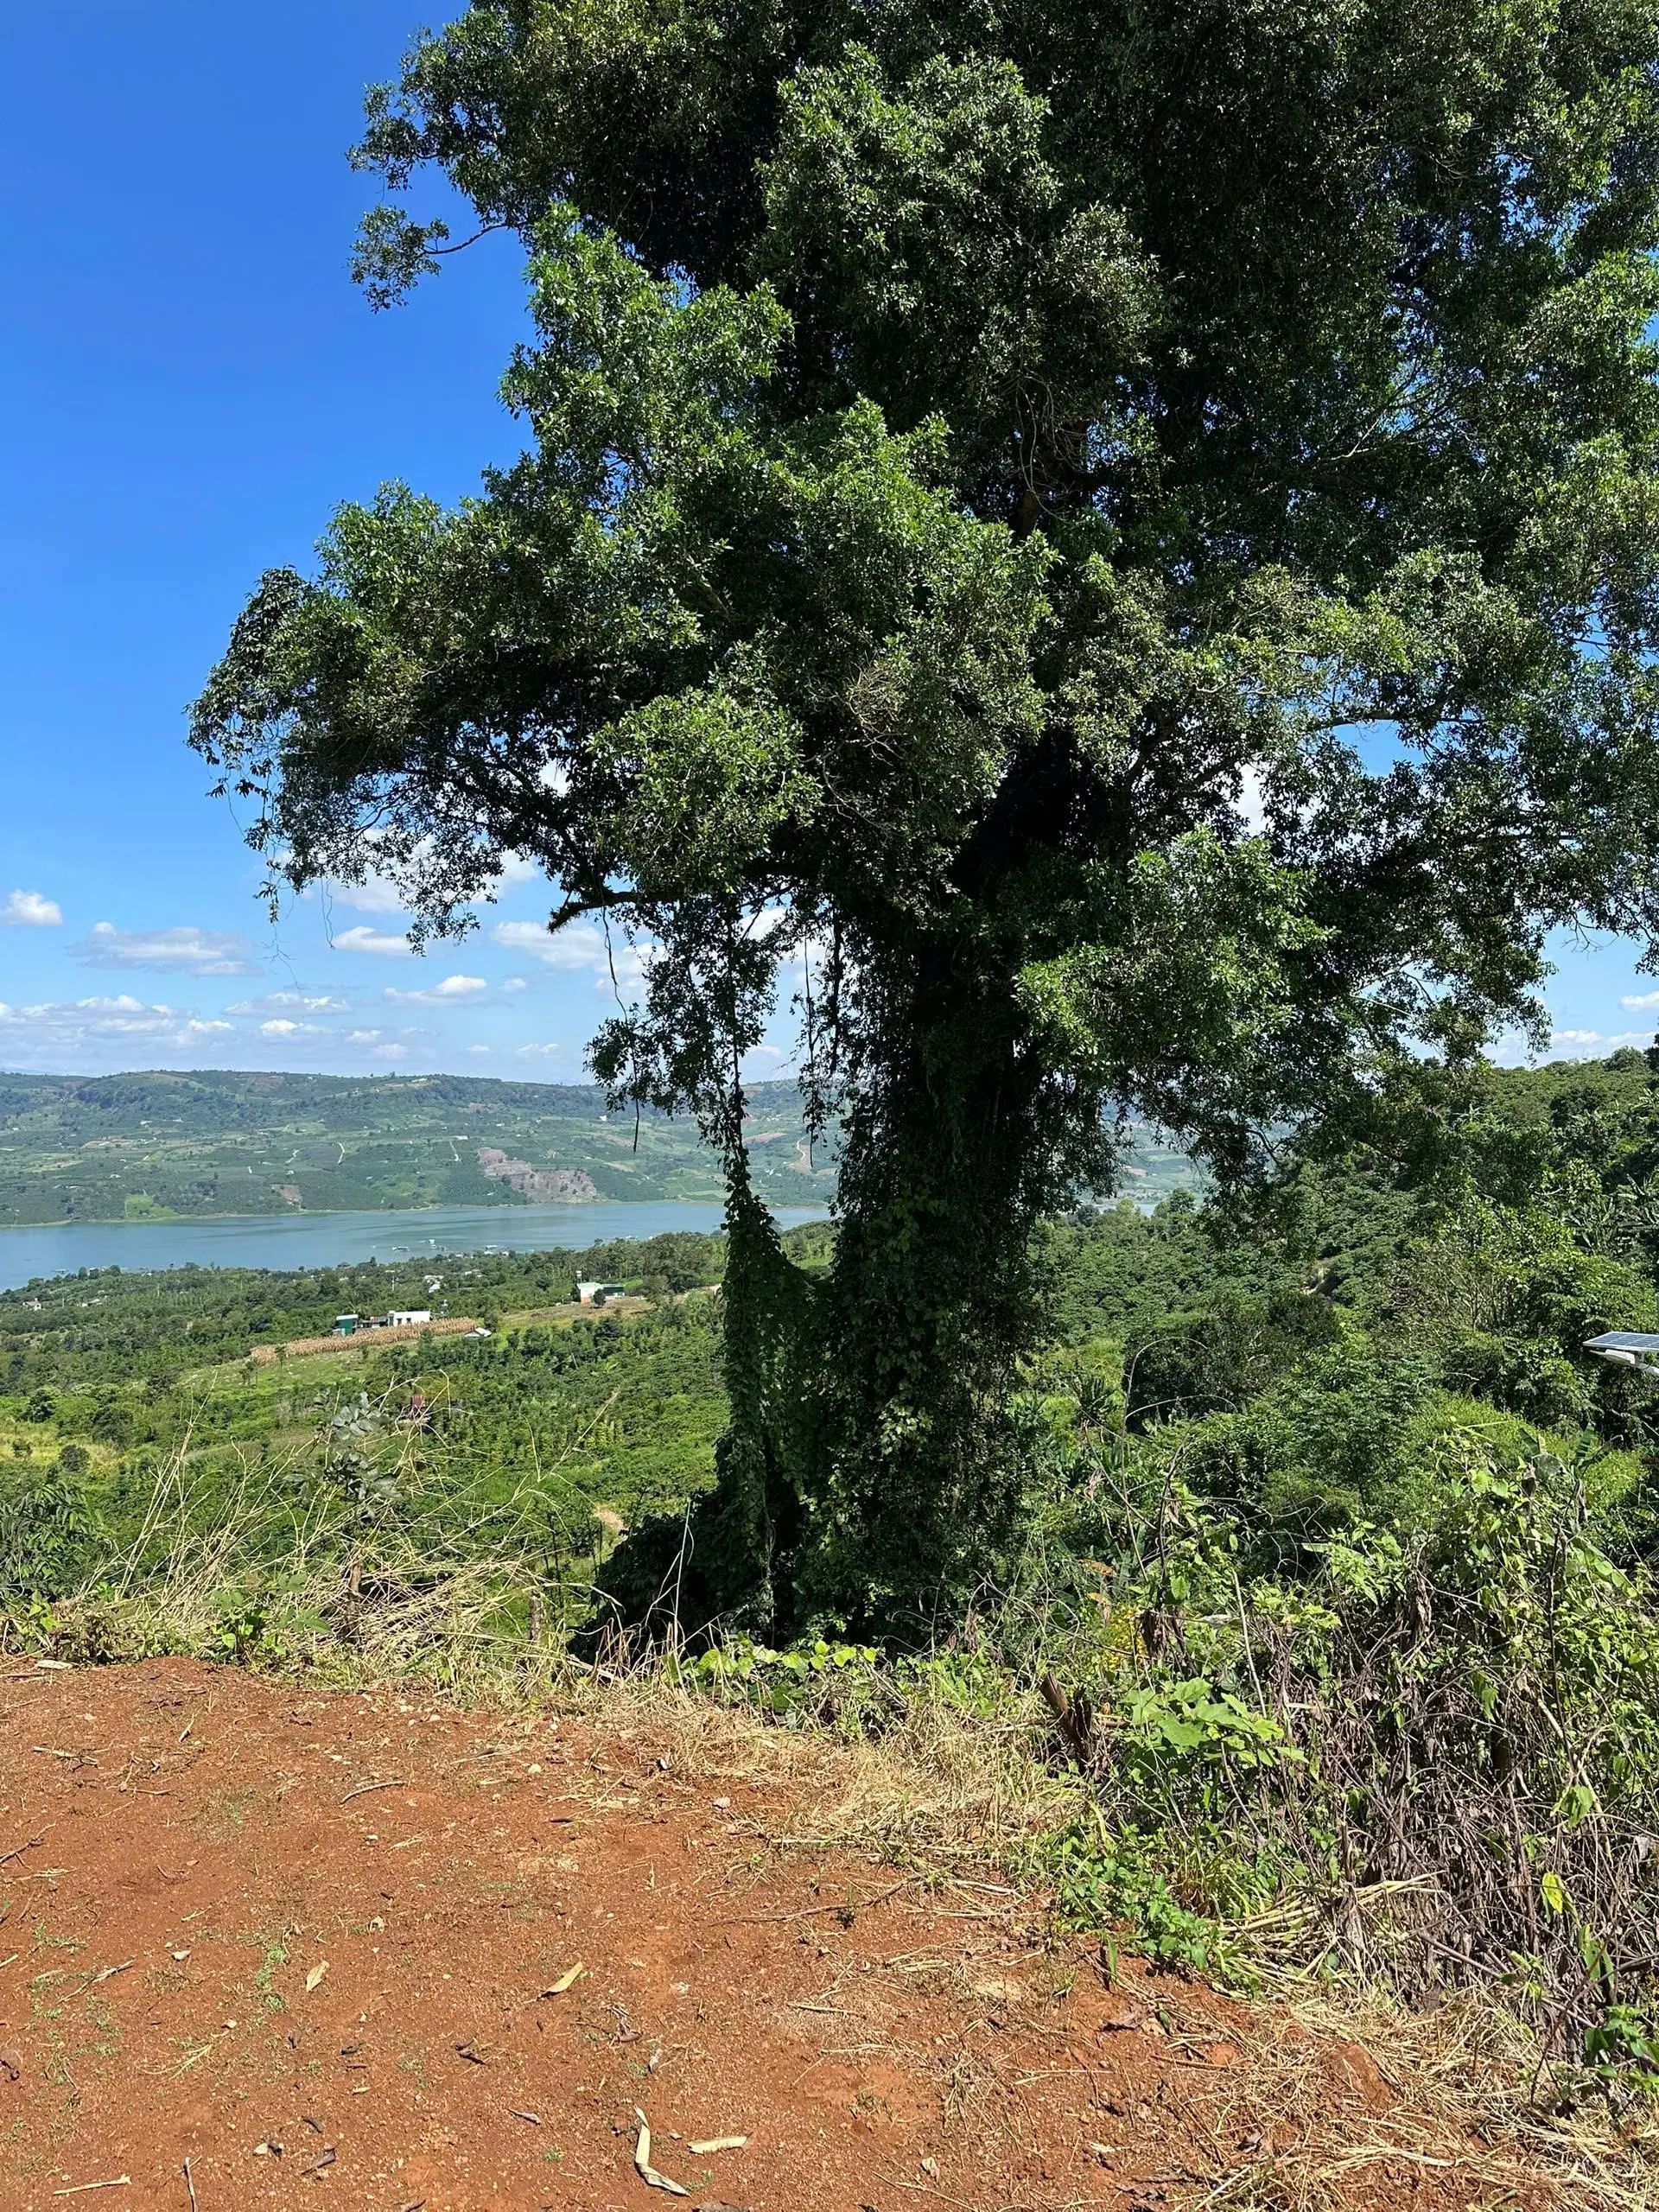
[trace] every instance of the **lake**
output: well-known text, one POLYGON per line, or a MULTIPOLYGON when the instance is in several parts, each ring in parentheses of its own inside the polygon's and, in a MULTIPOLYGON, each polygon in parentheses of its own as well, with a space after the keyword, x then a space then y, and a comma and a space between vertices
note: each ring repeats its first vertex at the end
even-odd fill
MULTIPOLYGON (((548 1206, 454 1208, 130 1223, 78 1224, 0 1229, 0 1290, 21 1287, 38 1279, 115 1266, 131 1271, 157 1271, 187 1265, 295 1270, 372 1260, 393 1261, 498 1250, 582 1249, 597 1242, 643 1239, 672 1230, 709 1230, 720 1227, 723 1213, 718 1205, 663 1201, 548 1206)), ((780 1227, 826 1217, 823 1208, 774 1209, 780 1227)))

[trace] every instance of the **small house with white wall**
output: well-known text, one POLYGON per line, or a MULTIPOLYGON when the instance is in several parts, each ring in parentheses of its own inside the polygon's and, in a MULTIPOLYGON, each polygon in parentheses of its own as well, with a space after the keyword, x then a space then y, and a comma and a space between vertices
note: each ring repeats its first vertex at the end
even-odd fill
POLYGON ((624 1286, 619 1283, 594 1281, 579 1280, 576 1284, 577 1300, 583 1304, 601 1304, 610 1298, 624 1296, 625 1293, 624 1286))

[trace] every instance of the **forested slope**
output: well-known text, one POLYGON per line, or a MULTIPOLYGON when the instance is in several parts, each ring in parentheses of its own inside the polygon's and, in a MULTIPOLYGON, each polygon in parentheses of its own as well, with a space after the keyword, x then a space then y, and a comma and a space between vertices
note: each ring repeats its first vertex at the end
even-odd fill
MULTIPOLYGON (((688 1121, 607 1114, 604 1094, 593 1085, 545 1085, 442 1076, 374 1078, 207 1071, 137 1073, 90 1080, 0 1075, 0 1224, 113 1219, 615 1200, 719 1199, 719 1166, 688 1121)), ((752 1154, 757 1185, 776 1205, 822 1205, 834 1185, 833 1145, 806 1146, 793 1084, 758 1085, 753 1099, 752 1154)))
MULTIPOLYGON (((611 1111, 599 1086, 539 1084, 446 1076, 369 1077, 200 1071, 146 1072, 91 1079, 0 1074, 0 1226, 75 1221, 605 1201, 720 1200, 724 1193, 719 1162, 688 1119, 611 1111)), ((838 1146, 835 1133, 809 1144, 796 1084, 781 1081, 750 1088, 747 1142, 754 1187, 773 1206, 823 1205, 834 1192, 838 1146)), ((1124 1188, 1155 1200, 1192 1178, 1186 1158, 1141 1131, 1123 1167, 1124 1188)))

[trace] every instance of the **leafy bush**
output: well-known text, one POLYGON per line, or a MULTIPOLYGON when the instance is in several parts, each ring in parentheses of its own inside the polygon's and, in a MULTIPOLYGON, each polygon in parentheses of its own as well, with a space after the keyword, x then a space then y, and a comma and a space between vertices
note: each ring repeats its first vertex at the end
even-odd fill
POLYGON ((1389 1523, 1421 1513, 1421 1433, 1434 1397, 1431 1379, 1416 1362, 1383 1359, 1357 1343, 1304 1361, 1239 1414, 1219 1414, 1170 1433, 1161 1440, 1165 1461, 1178 1462, 1192 1488, 1230 1507, 1243 1524, 1294 1556, 1304 1540, 1363 1520, 1389 1523))
POLYGON ((1295 1285, 1267 1294, 1225 1284, 1200 1312, 1170 1322, 1151 1334, 1130 1364, 1129 1418, 1134 1424, 1241 1408, 1273 1385, 1308 1355, 1340 1340, 1344 1328, 1338 1308, 1295 1285))
POLYGON ((1556 1175, 1521 1207, 1503 1207, 1465 1195, 1433 1236, 1416 1247, 1394 1293, 1390 1321, 1403 1340, 1436 1364, 1446 1381, 1548 1427, 1591 1420, 1629 1432, 1641 1385, 1585 1354, 1586 1339, 1609 1329, 1659 1330, 1659 1299, 1642 1259, 1647 1208, 1618 1204, 1582 1166, 1556 1175))
POLYGON ((49 1600, 68 1595, 85 1580, 100 1554, 103 1535, 87 1495, 67 1465, 72 1446, 62 1453, 58 1471, 21 1477, 0 1492, 0 1598, 49 1600))
MULTIPOLYGON (((1589 1440, 1548 1439, 1510 1415, 1452 1422, 1440 1399, 1436 1422, 1418 1418, 1414 1509, 1393 1529, 1363 1520, 1302 1544, 1292 1574, 1254 1566, 1238 1524, 1171 1471, 1194 1429, 1159 1439, 1162 1485, 1131 1490, 1115 1593, 1072 1613, 1073 1715, 1085 1718, 1097 1815, 1054 1841, 1046 1864, 1069 1917, 1126 1923, 1153 1956, 1213 1969, 1260 1942, 1384 1977, 1414 2001, 1456 1982, 1500 1981, 1559 2054, 1598 2066, 1650 2070, 1644 2038, 1659 2040, 1659 1973, 1649 1940, 1659 1891, 1659 1622, 1648 1576, 1616 1564, 1599 1536, 1632 1472, 1589 1440)), ((1285 1394, 1262 1420, 1287 1425, 1317 1393, 1285 1394)))

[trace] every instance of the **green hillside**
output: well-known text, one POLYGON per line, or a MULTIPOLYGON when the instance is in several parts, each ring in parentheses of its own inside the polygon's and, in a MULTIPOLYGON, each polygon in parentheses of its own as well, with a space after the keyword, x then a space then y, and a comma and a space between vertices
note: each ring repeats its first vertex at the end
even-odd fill
MULTIPOLYGON (((121 1219, 607 1201, 719 1201, 724 1194, 718 1164, 687 1121, 609 1113, 598 1086, 542 1084, 444 1076, 367 1078, 212 1071, 132 1073, 94 1079, 0 1074, 0 1226, 121 1219)), ((757 1189, 772 1205, 823 1205, 835 1189, 834 1141, 807 1147, 795 1084, 782 1081, 751 1090, 751 1155, 757 1189)), ((1145 1198, 1160 1198, 1192 1175, 1184 1156, 1143 1141, 1126 1165, 1125 1188, 1145 1198)))
MULTIPOLYGON (((446 1077, 365 1078, 212 1071, 135 1073, 91 1080, 25 1076, 0 1077, 0 1225, 149 1217, 541 1204, 588 1200, 717 1200, 722 1193, 717 1165, 688 1122, 607 1114, 603 1093, 594 1086, 559 1086, 446 1077)), ((794 1085, 782 1083, 754 1090, 753 1143, 757 1183, 774 1205, 822 1204, 834 1186, 828 1150, 807 1157, 794 1085)))

